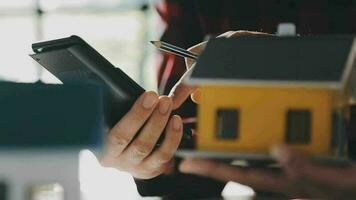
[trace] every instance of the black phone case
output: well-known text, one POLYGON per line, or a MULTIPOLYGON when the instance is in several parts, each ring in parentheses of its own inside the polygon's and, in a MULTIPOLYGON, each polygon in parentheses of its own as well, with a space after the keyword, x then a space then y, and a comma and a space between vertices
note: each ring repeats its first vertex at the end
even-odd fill
POLYGON ((66 38, 36 43, 31 46, 35 54, 29 55, 65 84, 102 84, 108 91, 109 99, 109 115, 107 118, 108 125, 111 127, 125 114, 134 102, 145 90, 141 87, 120 69, 115 67, 81 38, 77 36, 73 36, 66 38))
MULTIPOLYGON (((107 109, 109 112, 107 119, 108 126, 111 127, 126 114, 136 100, 145 90, 121 70, 113 65, 82 39, 79 37, 74 35, 67 38, 60 39, 35 43, 32 46, 34 53, 30 56, 65 84, 99 84, 108 90, 109 104, 107 109)), ((191 131, 185 128, 184 131, 184 140, 191 138, 191 131)))

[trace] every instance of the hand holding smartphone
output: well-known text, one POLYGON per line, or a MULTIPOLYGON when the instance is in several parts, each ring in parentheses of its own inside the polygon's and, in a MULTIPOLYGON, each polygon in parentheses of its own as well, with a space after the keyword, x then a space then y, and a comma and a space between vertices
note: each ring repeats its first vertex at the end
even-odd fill
MULTIPOLYGON (((144 93, 145 90, 120 69, 114 66, 81 38, 77 36, 70 36, 70 37, 36 43, 31 46, 35 54, 29 55, 36 61, 65 84, 100 84, 107 91, 108 107, 109 112, 107 118, 107 123, 110 128, 122 118, 129 110, 140 95, 144 93)), ((191 131, 184 128, 184 132, 182 141, 191 140, 191 131)))

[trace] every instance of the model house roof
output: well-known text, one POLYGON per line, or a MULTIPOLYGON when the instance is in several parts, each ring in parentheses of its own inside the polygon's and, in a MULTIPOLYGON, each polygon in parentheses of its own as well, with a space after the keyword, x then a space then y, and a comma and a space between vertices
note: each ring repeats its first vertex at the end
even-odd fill
POLYGON ((352 68, 355 67, 356 51, 356 41, 353 36, 326 36, 318 37, 314 36, 298 37, 250 36, 243 37, 211 39, 208 43, 205 49, 199 57, 197 62, 187 82, 190 84, 209 85, 225 84, 244 85, 248 84, 259 85, 264 85, 269 84, 276 85, 298 85, 339 88, 346 84, 349 80, 352 68))

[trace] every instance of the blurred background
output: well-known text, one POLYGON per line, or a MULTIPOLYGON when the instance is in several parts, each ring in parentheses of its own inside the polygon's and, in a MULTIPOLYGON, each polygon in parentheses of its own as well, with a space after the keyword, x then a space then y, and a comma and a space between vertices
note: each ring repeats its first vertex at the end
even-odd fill
MULTIPOLYGON (((36 63, 27 55, 31 53, 31 44, 37 41, 53 39, 75 35, 80 36, 96 49, 116 66, 120 68, 146 89, 156 90, 156 62, 155 50, 148 41, 159 38, 164 28, 163 24, 153 6, 157 2, 146 0, 73 0, 68 1, 62 0, 4 0, 0 4, 0 80, 19 82, 31 82, 42 81, 46 83, 60 83, 55 77, 36 63)), ((134 182, 129 174, 115 170, 101 168, 94 155, 89 150, 83 150, 80 157, 80 176, 81 188, 85 199, 104 199, 108 200, 127 199, 139 198, 134 182)))
MULTIPOLYGON (((356 32, 356 0, 250 0, 246 1, 238 0, 127 0, 2 0, 0 4, 0 80, 7 81, 30 83, 40 81, 47 83, 60 83, 56 78, 37 64, 27 55, 31 53, 31 44, 37 41, 53 39, 75 35, 80 36, 96 49, 113 64, 121 69, 147 90, 154 90, 162 94, 167 94, 172 86, 179 78, 185 69, 184 60, 171 55, 159 53, 148 41, 153 40, 163 40, 187 48, 201 41, 230 30, 249 30, 275 33, 279 23, 293 23, 296 27, 296 33, 304 35, 313 34, 348 34, 356 32)), ((112 169, 105 169, 100 167, 95 156, 88 150, 82 150, 80 158, 80 176, 81 188, 85 199, 101 199, 110 200, 139 198, 134 182, 129 174, 112 169)), ((254 191, 246 187, 231 183, 224 191, 227 195, 252 196, 254 191)), ((195 116, 195 106, 188 100, 185 106, 177 113, 184 113, 185 118, 195 116)))
POLYGON ((0 49, 1 58, 0 63, 0 79, 19 82, 34 82, 40 80, 47 83, 58 83, 58 80, 29 58, 28 54, 31 53, 31 44, 36 41, 53 39, 75 35, 81 36, 91 45, 95 48, 111 62, 116 66, 122 69, 140 84, 149 88, 154 88, 155 84, 155 78, 149 78, 149 76, 154 76, 154 62, 152 58, 153 49, 148 42, 150 39, 159 37, 163 28, 155 9, 148 5, 155 3, 147 0, 75 0, 71 1, 57 0, 14 0, 12 1, 2 1, 0 5, 1 48, 0 49))

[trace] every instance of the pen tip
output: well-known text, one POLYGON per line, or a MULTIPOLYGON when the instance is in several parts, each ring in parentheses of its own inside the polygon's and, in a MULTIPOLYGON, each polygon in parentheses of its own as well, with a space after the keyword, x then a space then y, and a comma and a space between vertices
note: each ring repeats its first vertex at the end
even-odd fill
POLYGON ((159 42, 161 41, 150 41, 150 43, 151 43, 158 48, 159 48, 161 43, 159 42))

